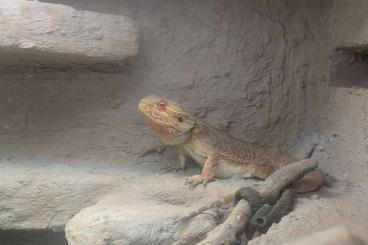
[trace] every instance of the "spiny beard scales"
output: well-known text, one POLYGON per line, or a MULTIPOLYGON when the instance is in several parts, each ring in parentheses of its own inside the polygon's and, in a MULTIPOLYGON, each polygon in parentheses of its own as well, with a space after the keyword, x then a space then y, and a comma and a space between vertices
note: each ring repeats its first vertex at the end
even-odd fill
POLYGON ((163 126, 155 122, 150 118, 147 116, 145 116, 145 118, 150 128, 156 133, 162 136, 177 136, 181 134, 182 132, 182 131, 172 127, 173 126, 163 126))

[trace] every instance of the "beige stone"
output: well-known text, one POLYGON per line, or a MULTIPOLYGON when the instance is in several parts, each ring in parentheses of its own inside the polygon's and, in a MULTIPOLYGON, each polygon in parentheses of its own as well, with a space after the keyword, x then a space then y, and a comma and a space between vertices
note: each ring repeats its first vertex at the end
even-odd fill
POLYGON ((336 226, 327 230, 322 231, 302 238, 296 241, 292 242, 285 243, 285 245, 312 245, 310 244, 317 245, 362 245, 367 244, 352 233, 350 229, 346 226, 342 225, 340 226, 336 226))
POLYGON ((0 65, 9 67, 10 63, 19 65, 28 66, 37 64, 49 67, 53 65, 66 65, 104 63, 116 63, 124 60, 137 54, 138 46, 137 38, 138 36, 137 24, 130 18, 120 15, 115 15, 86 11, 79 11, 71 7, 64 5, 22 0, 17 1, 9 0, 1 0, 0 3, 0 53, 2 57, 0 65))

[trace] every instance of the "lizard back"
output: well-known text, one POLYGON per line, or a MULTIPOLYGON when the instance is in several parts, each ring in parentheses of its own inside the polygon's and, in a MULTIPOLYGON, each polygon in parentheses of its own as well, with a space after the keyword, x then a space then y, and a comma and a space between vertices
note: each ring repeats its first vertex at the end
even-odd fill
POLYGON ((266 165, 271 167, 277 169, 289 163, 294 161, 295 159, 288 155, 280 152, 269 149, 253 143, 249 143, 241 140, 226 133, 221 132, 212 126, 202 122, 199 124, 200 130, 200 134, 206 144, 213 148, 221 158, 227 160, 231 163, 237 165, 266 165))

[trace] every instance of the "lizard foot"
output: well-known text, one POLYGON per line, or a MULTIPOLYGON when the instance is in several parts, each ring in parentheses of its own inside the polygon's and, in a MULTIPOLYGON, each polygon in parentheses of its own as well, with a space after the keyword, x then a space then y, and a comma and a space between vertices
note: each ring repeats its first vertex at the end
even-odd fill
POLYGON ((186 168, 180 165, 177 165, 167 164, 161 167, 161 171, 167 172, 178 171, 183 170, 186 168))
POLYGON ((189 189, 193 189, 197 186, 201 184, 203 184, 204 187, 206 187, 207 183, 208 183, 214 180, 213 179, 204 177, 201 175, 195 175, 191 177, 186 179, 185 185, 189 185, 189 189))

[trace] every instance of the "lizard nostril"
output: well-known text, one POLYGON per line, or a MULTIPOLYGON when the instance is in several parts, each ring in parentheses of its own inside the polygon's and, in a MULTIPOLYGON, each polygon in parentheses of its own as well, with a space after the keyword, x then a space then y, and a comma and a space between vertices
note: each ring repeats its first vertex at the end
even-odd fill
POLYGON ((163 101, 162 101, 158 103, 158 108, 161 110, 167 109, 166 108, 167 103, 163 101))

